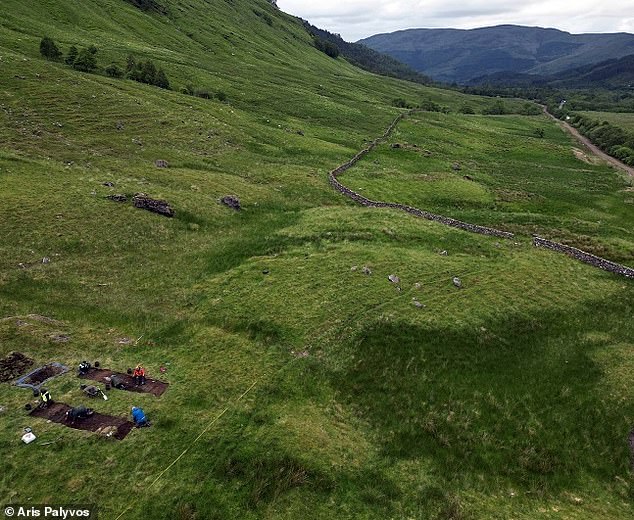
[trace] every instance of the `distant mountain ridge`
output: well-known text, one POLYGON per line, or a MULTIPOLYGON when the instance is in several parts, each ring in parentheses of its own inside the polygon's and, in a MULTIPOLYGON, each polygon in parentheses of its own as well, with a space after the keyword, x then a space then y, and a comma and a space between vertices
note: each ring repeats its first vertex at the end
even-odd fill
POLYGON ((549 86, 563 88, 634 88, 634 54, 616 59, 612 59, 589 65, 574 68, 552 75, 540 75, 511 72, 500 72, 471 79, 468 84, 475 85, 494 85, 508 87, 523 86, 549 86))
POLYGON ((555 29, 509 25, 491 27, 468 30, 454 29, 412 29, 377 35, 358 41, 375 50, 388 54, 437 81, 466 83, 475 78, 503 72, 522 73, 550 76, 572 69, 634 54, 634 34, 624 33, 598 34, 573 34, 555 29))

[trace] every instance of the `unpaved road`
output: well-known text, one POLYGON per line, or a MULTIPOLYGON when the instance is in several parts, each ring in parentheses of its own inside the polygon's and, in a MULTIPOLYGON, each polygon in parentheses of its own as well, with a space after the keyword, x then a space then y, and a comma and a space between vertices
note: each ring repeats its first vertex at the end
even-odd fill
POLYGON ((615 167, 627 173, 629 176, 634 177, 634 168, 628 166, 617 159, 607 154, 595 145, 587 138, 580 134, 578 130, 564 121, 558 119, 548 112, 546 106, 543 106, 544 113, 552 118, 579 141, 583 145, 590 151, 597 156, 606 161, 615 167))

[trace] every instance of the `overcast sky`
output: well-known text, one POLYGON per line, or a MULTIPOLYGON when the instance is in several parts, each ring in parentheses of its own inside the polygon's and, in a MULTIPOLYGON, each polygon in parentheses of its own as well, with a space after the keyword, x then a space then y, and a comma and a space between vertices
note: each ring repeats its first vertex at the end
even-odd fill
POLYGON ((504 24, 511 24, 546 27, 552 27, 574 33, 591 32, 634 32, 634 0, 546 0, 527 0, 520 2, 505 0, 422 0, 401 1, 382 0, 278 0, 278 5, 283 11, 303 18, 321 28, 340 34, 348 41, 354 41, 375 34, 410 28, 461 28, 466 29, 504 24))

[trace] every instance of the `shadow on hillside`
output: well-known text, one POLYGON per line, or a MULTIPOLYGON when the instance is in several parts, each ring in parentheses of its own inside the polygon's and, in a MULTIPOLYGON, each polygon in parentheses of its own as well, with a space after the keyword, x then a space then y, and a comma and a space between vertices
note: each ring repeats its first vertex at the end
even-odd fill
POLYGON ((602 371, 591 359, 591 350, 598 346, 583 340, 586 333, 601 331, 616 336, 629 337, 631 326, 622 320, 625 302, 593 305, 563 313, 543 313, 536 316, 509 317, 507 321, 484 323, 479 327, 427 329, 407 324, 378 324, 359 335, 354 361, 344 371, 333 376, 334 386, 342 391, 346 401, 376 430, 385 457, 389 459, 418 459, 432 462, 434 476, 451 487, 468 485, 487 490, 516 486, 538 495, 573 486, 581 474, 590 474, 609 483, 616 475, 627 476, 629 459, 626 440, 632 409, 626 410, 597 387, 602 371))

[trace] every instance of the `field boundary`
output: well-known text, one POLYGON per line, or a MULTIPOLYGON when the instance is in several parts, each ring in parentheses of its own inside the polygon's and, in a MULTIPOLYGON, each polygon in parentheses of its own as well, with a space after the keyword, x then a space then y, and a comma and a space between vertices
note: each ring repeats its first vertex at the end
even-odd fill
POLYGON ((513 233, 468 223, 451 218, 435 214, 413 207, 401 204, 376 201, 367 198, 348 188, 336 178, 351 168, 361 159, 389 137, 399 123, 408 116, 421 110, 415 109, 400 114, 392 122, 383 135, 371 142, 351 159, 336 168, 329 173, 329 182, 333 188, 354 201, 366 207, 398 209, 409 213, 417 217, 437 222, 449 226, 475 233, 509 239, 514 237, 513 233))
MULTIPOLYGON (((348 161, 329 172, 329 182, 333 188, 345 196, 366 207, 399 209, 415 216, 467 231, 479 234, 509 239, 515 237, 513 233, 468 223, 451 218, 431 213, 417 208, 401 204, 376 201, 367 198, 345 186, 338 180, 339 176, 351 168, 360 160, 390 136, 398 124, 408 116, 421 111, 420 109, 415 109, 402 113, 394 119, 383 135, 375 139, 348 161)), ((549 249, 553 251, 565 254, 594 267, 629 278, 634 278, 634 269, 591 254, 580 249, 545 239, 534 235, 533 246, 549 249)), ((557 121, 544 107, 544 112, 557 121)), ((593 152, 595 147, 590 147, 593 152)))

